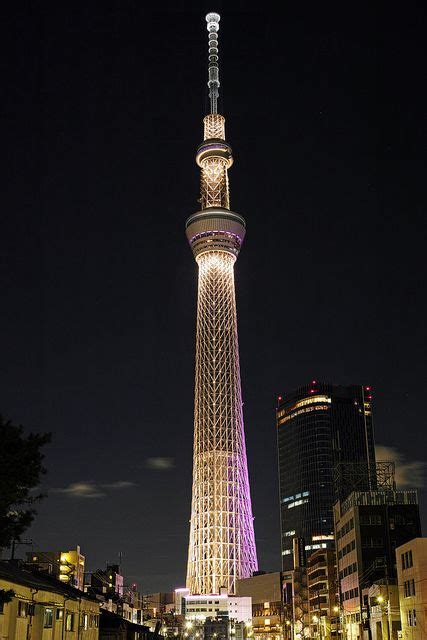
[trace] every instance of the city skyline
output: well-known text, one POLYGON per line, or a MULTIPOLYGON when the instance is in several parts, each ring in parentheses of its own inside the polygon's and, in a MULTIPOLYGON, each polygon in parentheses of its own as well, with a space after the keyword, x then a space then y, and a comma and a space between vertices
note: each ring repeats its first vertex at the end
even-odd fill
MULTIPOLYGON (((102 8, 26 10, 11 18, 7 38, 12 70, 5 75, 6 141, 12 150, 6 178, 4 223, 5 271, 1 342, 3 360, 1 412, 29 430, 53 431, 53 443, 46 448, 47 475, 42 486, 50 491, 29 534, 43 548, 80 546, 89 563, 99 567, 123 553, 124 573, 148 590, 184 583, 191 485, 192 399, 196 289, 196 270, 182 236, 182 219, 196 209, 197 173, 193 166, 194 145, 205 108, 203 10, 143 9, 106 2, 102 8)), ((287 7, 276 13, 231 5, 223 10, 225 67, 222 97, 228 120, 227 137, 237 154, 233 177, 233 206, 250 221, 250 232, 236 268, 242 376, 249 470, 260 568, 273 570, 281 566, 275 431, 276 398, 283 391, 319 378, 337 384, 371 384, 375 390, 374 432, 377 444, 394 448, 411 465, 422 457, 424 339, 422 325, 426 301, 419 295, 423 271, 420 227, 423 196, 418 127, 422 100, 415 100, 419 77, 414 15, 382 16, 390 37, 376 33, 374 9, 348 17, 344 9, 287 7)), ((425 520, 426 498, 421 492, 421 512, 425 520)))

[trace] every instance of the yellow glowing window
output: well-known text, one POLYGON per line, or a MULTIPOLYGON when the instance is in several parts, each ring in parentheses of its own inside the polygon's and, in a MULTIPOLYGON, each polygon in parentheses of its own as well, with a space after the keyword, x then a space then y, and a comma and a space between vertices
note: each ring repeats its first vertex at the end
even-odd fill
POLYGON ((307 398, 305 398, 295 403, 295 405, 291 408, 294 409, 313 404, 320 402, 324 402, 331 403, 331 398, 325 395, 314 395, 316 396, 311 396, 307 398))
POLYGON ((269 620, 268 618, 264 620, 265 627, 266 626, 270 626, 270 618, 269 620))
POLYGON ((264 609, 269 609, 270 603, 268 602, 264 602, 264 609))
POLYGON ((279 420, 279 425, 284 423, 288 421, 301 414, 320 410, 327 410, 330 408, 329 404, 320 404, 310 407, 306 407, 299 409, 288 415, 279 420))

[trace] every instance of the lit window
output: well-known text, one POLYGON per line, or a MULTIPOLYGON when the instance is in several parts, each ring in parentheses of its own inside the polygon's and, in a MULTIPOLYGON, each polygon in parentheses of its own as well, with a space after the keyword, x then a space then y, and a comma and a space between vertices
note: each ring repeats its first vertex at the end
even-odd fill
POLYGON ((52 628, 53 624, 53 609, 51 608, 45 608, 44 613, 44 622, 43 624, 44 628, 52 628))
POLYGON ((291 530, 284 533, 286 534, 283 534, 287 537, 294 536, 296 532, 295 530, 291 530))
POLYGON ((72 613, 67 613, 66 616, 66 623, 65 625, 66 631, 74 631, 74 614, 72 613))
POLYGON ((308 499, 302 499, 298 500, 289 504, 288 505, 288 509, 290 509, 299 506, 303 504, 308 503, 308 499))
POLYGON ((82 616, 82 626, 84 630, 87 630, 88 628, 88 614, 84 613, 82 616))
POLYGON ((264 620, 264 622, 265 626, 269 626, 270 624, 270 618, 269 620, 268 618, 264 620))
POLYGON ((292 552, 292 550, 283 550, 282 553, 282 555, 290 555, 292 552))
POLYGON ((264 602, 264 609, 269 609, 270 605, 270 603, 268 602, 264 602))
POLYGON ((306 407, 298 410, 285 416, 278 421, 279 426, 280 425, 288 421, 301 414, 314 411, 324 410, 328 410, 331 408, 330 407, 327 403, 326 405, 322 404, 321 405, 317 405, 310 407, 306 407))

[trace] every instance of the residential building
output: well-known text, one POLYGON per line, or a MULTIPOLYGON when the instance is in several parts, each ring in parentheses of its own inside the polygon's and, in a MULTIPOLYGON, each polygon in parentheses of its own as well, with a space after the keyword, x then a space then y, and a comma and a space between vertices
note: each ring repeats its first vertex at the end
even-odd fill
MULTIPOLYGON (((386 580, 382 580, 375 583, 369 587, 367 596, 369 604, 367 615, 367 620, 364 626, 369 627, 370 633, 370 640, 383 640, 384 637, 388 640, 396 640, 401 637, 399 634, 401 627, 401 623, 399 605, 399 594, 397 585, 393 584, 386 580)), ((364 589, 362 595, 366 594, 364 589)))
POLYGON ((239 579, 236 583, 236 595, 251 597, 252 601, 252 629, 254 640, 280 640, 284 622, 284 615, 282 597, 282 593, 283 585, 281 572, 272 572, 270 573, 258 572, 252 577, 239 579))
MULTIPOLYGON (((164 614, 177 610, 175 599, 175 592, 158 592, 144 595, 144 617, 148 619, 157 619, 162 620, 164 614)), ((180 613, 182 612, 178 611, 176 612, 180 613)))
POLYGON ((9 640, 53 640, 66 638, 66 640, 98 640, 99 622, 99 604, 94 598, 48 574, 24 568, 19 562, 0 562, 0 589, 8 594, 7 602, 0 602, 0 637, 9 640))
POLYGON ((401 638, 405 640, 425 640, 427 636, 427 537, 417 537, 396 548, 396 557, 402 631, 401 638))
POLYGON ((84 585, 85 558, 81 553, 79 545, 75 548, 67 551, 37 551, 27 552, 27 564, 31 565, 34 569, 51 575, 64 583, 83 591, 84 585))
POLYGON ((112 612, 103 609, 100 613, 99 640, 162 640, 163 636, 159 634, 159 628, 151 631, 148 626, 143 626, 134 623, 112 612))
POLYGON ((110 598, 115 599, 122 598, 123 594, 123 589, 124 579, 118 564, 108 564, 106 569, 99 569, 90 574, 90 585, 88 588, 88 592, 103 595, 106 599, 110 598))
POLYGON ((230 622, 227 614, 222 615, 222 614, 215 617, 207 617, 204 623, 203 636, 203 640, 229 640, 230 636, 230 622))
POLYGON ((336 499, 343 499, 351 491, 348 473, 348 463, 356 464, 363 469, 363 483, 359 484, 359 490, 376 489, 375 458, 372 419, 372 389, 368 386, 337 386, 314 380, 309 384, 278 397, 277 428, 280 489, 282 568, 288 570, 293 568, 293 537, 304 538, 307 554, 318 549, 334 549, 333 530, 333 505, 336 499))
POLYGON ((416 491, 379 490, 368 492, 352 492, 344 502, 338 501, 334 509, 338 578, 343 624, 349 635, 353 632, 354 638, 361 632, 362 624, 368 624, 369 609, 368 588, 375 583, 383 581, 389 585, 397 582, 395 551, 397 547, 420 534, 420 518, 416 491))
POLYGON ((309 558, 307 562, 307 583, 309 607, 310 629, 312 637, 327 638, 336 638, 339 630, 339 617, 338 615, 339 607, 336 558, 335 551, 327 549, 322 549, 314 552, 309 558))

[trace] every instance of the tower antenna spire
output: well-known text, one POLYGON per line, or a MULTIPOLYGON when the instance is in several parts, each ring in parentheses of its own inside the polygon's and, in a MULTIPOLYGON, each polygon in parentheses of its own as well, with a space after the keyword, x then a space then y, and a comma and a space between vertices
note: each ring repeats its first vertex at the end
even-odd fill
POLYGON ((206 15, 208 35, 209 56, 208 77, 208 81, 210 104, 210 114, 217 114, 217 105, 219 94, 219 88, 220 84, 219 77, 218 52, 218 36, 220 17, 219 13, 211 12, 206 15))

